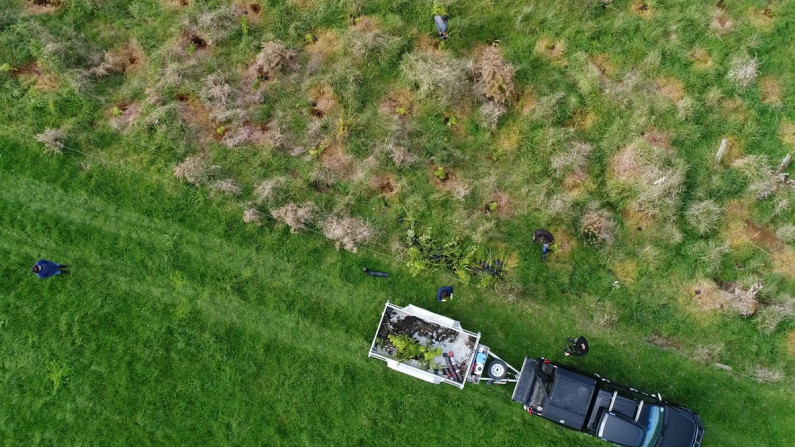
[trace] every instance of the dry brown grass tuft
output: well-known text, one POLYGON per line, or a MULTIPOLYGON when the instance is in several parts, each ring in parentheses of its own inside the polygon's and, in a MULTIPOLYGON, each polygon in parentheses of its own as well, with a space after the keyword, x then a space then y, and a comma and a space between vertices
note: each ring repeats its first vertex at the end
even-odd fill
POLYGON ((712 58, 706 50, 699 48, 694 48, 689 54, 690 59, 694 64, 695 68, 704 69, 711 67, 713 63, 712 58))
POLYGON ((173 171, 175 177, 195 185, 208 180, 210 173, 215 167, 209 165, 204 155, 195 155, 186 158, 175 167, 173 171))
POLYGON ((536 42, 534 50, 538 54, 548 59, 557 65, 566 66, 565 51, 565 40, 559 40, 555 41, 549 38, 541 38, 536 42))
POLYGON ((44 132, 40 133, 35 136, 36 140, 44 144, 45 152, 47 154, 62 154, 64 147, 63 141, 66 137, 66 133, 60 129, 55 129, 47 128, 44 132))
POLYGON ((414 164, 418 161, 418 157, 405 147, 401 145, 397 145, 389 142, 385 147, 386 152, 389 154, 396 167, 401 168, 410 166, 414 164))
POLYGON ((690 205, 685 214, 687 222, 695 229, 697 233, 703 236, 713 231, 719 222, 721 215, 721 209, 713 200, 704 200, 690 205))
POLYGON ((788 331, 787 334, 787 342, 786 344, 787 350, 791 355, 795 355, 795 331, 788 331))
POLYGON ((782 105, 782 99, 783 87, 781 81, 771 76, 767 76, 760 80, 761 98, 763 103, 773 106, 778 106, 782 105))
POLYGON ((756 324, 766 333, 770 334, 778 327, 780 323, 793 319, 795 316, 795 301, 792 297, 786 296, 777 303, 764 306, 757 316, 756 324))
POLYGON ((367 222, 361 219, 349 217, 341 217, 331 216, 324 222, 322 230, 324 235, 330 240, 335 241, 337 250, 341 247, 356 254, 359 245, 364 244, 372 240, 375 235, 375 229, 367 222))
POLYGON ((93 76, 102 77, 120 73, 131 73, 139 70, 146 64, 146 57, 140 44, 134 39, 113 50, 105 52, 102 63, 88 70, 89 74, 93 76))
POLYGON ((243 213, 243 222, 249 224, 253 223, 259 227, 262 223, 262 213, 255 208, 246 208, 243 213))
POLYGON ((264 180, 258 185, 254 192, 255 195, 259 203, 271 203, 278 198, 279 191, 282 190, 287 181, 287 178, 283 176, 279 176, 264 180))
POLYGON ((617 225, 611 214, 607 211, 592 207, 587 210, 582 217, 580 226, 580 230, 587 243, 598 245, 605 244, 610 245, 615 241, 617 225))
POLYGON ((389 53, 389 49, 395 47, 401 40, 399 37, 390 35, 382 31, 377 19, 367 16, 362 16, 357 18, 343 36, 343 42, 345 47, 353 57, 353 61, 363 61, 367 58, 374 55, 385 55, 389 53))
POLYGON ((295 50, 289 49, 279 40, 262 42, 262 49, 257 55, 254 63, 248 68, 244 77, 246 81, 252 84, 257 80, 262 81, 270 81, 279 75, 296 71, 299 67, 298 58, 298 54, 295 50))
POLYGON ((611 159, 608 181, 608 192, 617 199, 627 199, 627 204, 631 209, 649 214, 651 216, 674 216, 679 203, 685 175, 686 167, 680 160, 668 156, 665 152, 653 149, 644 139, 639 139, 619 150, 611 159))
POLYGON ((711 28, 721 35, 725 35, 731 31, 734 25, 734 23, 731 19, 726 10, 722 8, 718 8, 714 12, 711 23, 711 28))
POLYGON ((493 45, 484 48, 477 59, 475 66, 475 87, 478 94, 486 101, 491 101, 499 104, 506 105, 511 102, 514 92, 514 83, 515 69, 512 64, 505 61, 498 47, 493 45))
POLYGON ((691 356, 692 359, 702 364, 711 364, 719 360, 721 354, 726 347, 723 343, 700 345, 694 351, 691 356))
POLYGON ((782 142, 788 145, 795 145, 795 122, 787 119, 783 119, 780 124, 779 129, 778 135, 782 142))
POLYGON ((785 374, 779 370, 770 369, 762 367, 756 367, 752 373, 754 379, 760 382, 766 383, 773 382, 777 382, 781 381, 785 378, 785 374))
POLYGON ((319 211, 318 207, 313 202, 306 202, 300 205, 294 203, 290 203, 271 212, 273 218, 288 225, 290 229, 291 233, 297 233, 306 228, 307 225, 315 223, 317 219, 317 215, 319 211))
POLYGON ((787 244, 795 240, 795 226, 791 223, 787 223, 780 226, 776 231, 776 237, 783 243, 787 244))
POLYGON ((261 22, 263 15, 263 8, 257 0, 236 0, 235 7, 239 16, 245 18, 249 24, 257 24, 261 22))
POLYGON ((31 84, 40 90, 49 91, 55 90, 60 86, 60 81, 58 77, 42 68, 38 63, 35 62, 15 69, 11 71, 11 75, 17 77, 22 84, 31 84))
POLYGON ((251 123, 246 123, 224 132, 221 143, 228 147, 233 148, 248 144, 252 144, 256 146, 263 146, 276 149, 282 149, 289 143, 289 139, 282 131, 276 120, 258 125, 251 123))
POLYGON ((764 30, 768 30, 770 29, 775 17, 773 12, 772 5, 768 4, 766 7, 761 9, 752 7, 748 9, 747 13, 750 23, 756 27, 764 30))
POLYGON ((758 73, 759 63, 757 59, 746 56, 741 57, 736 57, 732 60, 730 69, 727 74, 727 79, 734 84, 737 89, 744 90, 751 86, 755 81, 758 73))
POLYGON ((212 191, 226 195, 235 196, 239 196, 242 192, 242 188, 239 183, 235 179, 231 178, 227 178, 213 182, 209 187, 212 191))
POLYGON ((552 156, 550 160, 551 166, 556 171, 558 176, 562 176, 573 173, 583 173, 587 174, 588 163, 590 155, 593 151, 593 147, 589 144, 577 141, 570 144, 568 149, 552 156))
POLYGON ((469 77, 472 70, 472 62, 468 60, 455 58, 446 53, 440 54, 423 53, 415 51, 404 56, 401 66, 403 75, 411 82, 417 86, 416 94, 419 98, 429 100, 446 107, 461 101, 471 92, 471 85, 469 77))
POLYGON ((657 80, 657 90, 658 94, 666 98, 675 104, 682 100, 685 96, 684 84, 678 79, 671 77, 665 77, 657 80))

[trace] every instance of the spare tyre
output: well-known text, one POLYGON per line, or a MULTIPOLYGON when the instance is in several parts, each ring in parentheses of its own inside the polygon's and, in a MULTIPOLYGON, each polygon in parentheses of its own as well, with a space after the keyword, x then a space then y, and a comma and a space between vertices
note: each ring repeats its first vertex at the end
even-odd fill
POLYGON ((487 372, 489 377, 494 380, 500 380, 506 377, 508 372, 507 368, 506 363, 501 360, 495 359, 488 365, 487 372))

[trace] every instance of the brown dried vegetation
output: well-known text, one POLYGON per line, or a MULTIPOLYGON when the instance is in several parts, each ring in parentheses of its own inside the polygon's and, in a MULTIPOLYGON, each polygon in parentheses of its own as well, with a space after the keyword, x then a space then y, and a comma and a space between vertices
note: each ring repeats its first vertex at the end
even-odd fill
POLYGON ((105 52, 102 63, 95 67, 89 69, 89 74, 93 76, 102 77, 120 73, 132 73, 141 69, 146 64, 146 58, 142 48, 136 39, 129 41, 120 47, 110 51, 105 52))
POLYGON ((15 69, 10 72, 12 76, 14 76, 18 78, 21 84, 25 85, 29 84, 41 90, 48 91, 56 90, 60 84, 59 78, 53 74, 45 71, 38 63, 34 62, 15 69))
POLYGON ((648 3, 644 1, 639 1, 635 0, 631 5, 631 11, 635 14, 645 19, 650 19, 653 14, 653 10, 652 6, 648 3))
POLYGON ((514 91, 514 83, 515 69, 512 64, 505 61, 498 47, 494 45, 490 45, 483 49, 478 58, 475 67, 475 88, 479 95, 486 101, 492 101, 504 105, 508 104, 512 99, 514 91))
POLYGON ((711 23, 711 28, 719 34, 724 35, 730 32, 734 26, 733 22, 729 16, 727 11, 723 8, 719 8, 715 10, 711 23))
POLYGON ((546 58, 559 65, 566 65, 565 52, 565 42, 562 40, 555 41, 549 38, 542 38, 537 41, 534 49, 536 53, 546 58))
POLYGON ((297 233, 306 228, 307 225, 312 224, 316 221, 319 210, 317 206, 311 202, 306 202, 300 205, 294 203, 290 203, 272 211, 272 217, 275 219, 288 225, 290 229, 291 233, 297 233))
POLYGON ((53 13, 59 10, 63 5, 63 0, 27 0, 25 8, 26 12, 33 14, 46 14, 53 13))
POLYGON ((338 250, 341 247, 356 254, 359 245, 364 244, 372 240, 376 233, 374 227, 367 222, 361 219, 349 217, 341 217, 331 216, 324 222, 322 230, 324 235, 330 240, 335 241, 335 245, 338 250))
POLYGON ((695 68, 704 69, 711 67, 713 63, 712 58, 706 50, 699 48, 694 48, 689 54, 690 59, 694 64, 695 68))
POLYGON ((769 76, 763 78, 760 80, 761 98, 763 103, 773 106, 778 106, 782 105, 782 93, 783 89, 781 81, 773 77, 769 76))

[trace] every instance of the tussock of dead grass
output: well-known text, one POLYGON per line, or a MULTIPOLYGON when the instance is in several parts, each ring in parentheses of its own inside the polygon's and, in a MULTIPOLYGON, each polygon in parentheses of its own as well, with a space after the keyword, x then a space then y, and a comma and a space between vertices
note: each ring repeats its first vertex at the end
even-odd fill
POLYGON ((245 123, 225 132, 221 141, 225 146, 232 148, 248 144, 259 146, 263 146, 275 149, 282 149, 286 147, 289 142, 289 138, 285 135, 277 121, 266 122, 258 125, 253 123, 245 123))
POLYGON ((615 241, 617 229, 617 225, 611 214, 608 211, 591 207, 583 214, 580 224, 580 230, 582 235, 588 243, 599 245, 603 244, 610 245, 615 241))
POLYGON ((66 133, 60 129, 47 128, 45 131, 36 135, 36 140, 44 144, 45 152, 47 154, 62 154, 64 147, 63 142, 66 137, 66 133))
POLYGON ((209 185, 210 189, 215 192, 220 193, 225 195, 236 196, 240 195, 242 192, 242 188, 237 180, 231 178, 227 178, 218 180, 209 185))
POLYGON ((243 213, 243 222, 249 224, 254 224, 258 226, 262 225, 262 213, 255 208, 246 208, 243 213))
POLYGON ((712 58, 706 50, 699 48, 694 48, 689 54, 690 59, 693 63, 696 68, 701 69, 705 69, 711 67, 713 64, 712 58))
POLYGON ((721 209, 713 200, 706 200, 694 203, 689 206, 685 214, 686 219, 690 226, 694 228, 698 234, 705 235, 713 231, 716 227, 720 219, 721 213, 721 209))
POLYGON ((520 96, 517 104, 517 108, 521 114, 521 115, 526 116, 530 115, 533 111, 537 103, 538 99, 535 95, 530 88, 525 88, 523 92, 520 96))
POLYGON ((664 77, 657 81, 656 90, 658 94, 676 104, 685 97, 685 92, 683 83, 678 79, 671 77, 664 77))
POLYGON ((561 39, 556 41, 549 38, 541 38, 536 43, 534 49, 537 54, 548 59, 555 64, 562 66, 566 66, 565 51, 565 41, 561 39))
POLYGON ((385 56, 400 43, 401 39, 383 32, 380 27, 376 19, 368 16, 360 16, 343 36, 343 41, 345 49, 350 52, 355 61, 363 61, 364 59, 374 55, 385 56))
POLYGON ((733 29, 734 23, 726 10, 722 8, 717 8, 713 14, 710 26, 714 31, 721 35, 727 34, 733 29))
POLYGON ((557 173, 558 176, 563 176, 567 174, 578 172, 587 172, 589 159, 590 156, 593 151, 593 147, 589 144, 578 141, 569 144, 567 149, 552 156, 550 160, 551 166, 557 173))
POLYGON ((475 87, 478 94, 486 101, 491 101, 499 104, 506 105, 511 101, 514 93, 514 83, 515 69, 512 64, 505 61, 499 48, 493 44, 483 49, 477 59, 475 66, 475 87))
POLYGON ((795 226, 791 223, 785 223, 779 227, 776 231, 776 237, 783 243, 788 244, 795 240, 795 226))
POLYGON ((214 167, 209 165, 205 155, 194 155, 186 158, 182 161, 173 169, 173 173, 176 178, 183 180, 195 185, 205 181, 208 179, 211 171, 214 167))
POLYGON ((418 161, 419 157, 418 157, 408 149, 405 146, 393 143, 387 143, 385 146, 385 150, 390 156, 396 167, 401 168, 407 167, 413 165, 418 161))
POLYGON ((771 76, 767 76, 760 80, 761 98, 763 103, 773 106, 778 106, 782 105, 782 93, 783 89, 781 81, 771 76))
POLYGON ((350 252, 356 253, 359 245, 365 244, 371 241, 375 236, 376 232, 373 226, 366 221, 362 219, 350 217, 343 217, 331 216, 324 222, 322 230, 324 235, 330 240, 334 241, 337 249, 341 247, 350 252))
POLYGON ((283 188, 287 181, 287 178, 283 176, 278 176, 272 178, 263 180, 256 188, 254 192, 256 198, 259 203, 271 203, 278 197, 279 193, 283 188))
POLYGON ((278 75, 295 71, 299 68, 298 58, 298 54, 295 50, 289 49, 281 41, 276 40, 263 42, 261 51, 257 55, 254 63, 246 71, 245 79, 251 83, 255 80, 268 81, 278 76, 278 75))
POLYGON ((670 142, 671 137, 669 132, 661 131, 654 127, 651 127, 642 133, 643 138, 654 148, 663 151, 669 154, 673 154, 673 149, 670 142))
POLYGON ((753 378, 758 381, 763 383, 776 382, 782 381, 786 376, 782 371, 763 367, 756 367, 752 372, 753 378))
POLYGON ((795 146, 795 122, 787 119, 783 119, 779 126, 779 130, 778 134, 781 141, 787 145, 795 146))
POLYGON ((120 73, 130 73, 138 71, 146 64, 146 58, 142 48, 137 40, 133 39, 116 49, 105 52, 102 63, 88 70, 92 76, 102 77, 120 73))
POLYGON ((471 83, 468 78, 472 70, 472 62, 468 60, 455 58, 446 53, 436 54, 415 51, 406 55, 401 64, 402 74, 411 82, 417 86, 416 94, 419 98, 433 101, 442 106, 449 106, 461 101, 468 96, 471 91, 471 83))
POLYGON ((312 202, 306 202, 299 205, 294 203, 290 203, 272 211, 272 217, 278 221, 282 222, 288 225, 291 233, 297 233, 306 228, 307 225, 315 223, 317 219, 319 210, 317 206, 312 202))
POLYGON ((731 66, 727 74, 727 79, 734 84, 737 89, 744 90, 751 86, 755 81, 758 73, 759 63, 757 59, 747 56, 740 56, 733 59, 731 63, 731 66))

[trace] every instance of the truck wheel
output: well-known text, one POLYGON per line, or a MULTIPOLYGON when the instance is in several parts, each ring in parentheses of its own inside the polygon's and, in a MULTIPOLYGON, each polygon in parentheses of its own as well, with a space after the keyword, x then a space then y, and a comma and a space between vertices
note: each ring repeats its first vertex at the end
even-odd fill
POLYGON ((494 360, 489 364, 487 372, 489 377, 494 380, 499 380, 504 379, 507 375, 507 370, 506 363, 500 360, 494 360))

